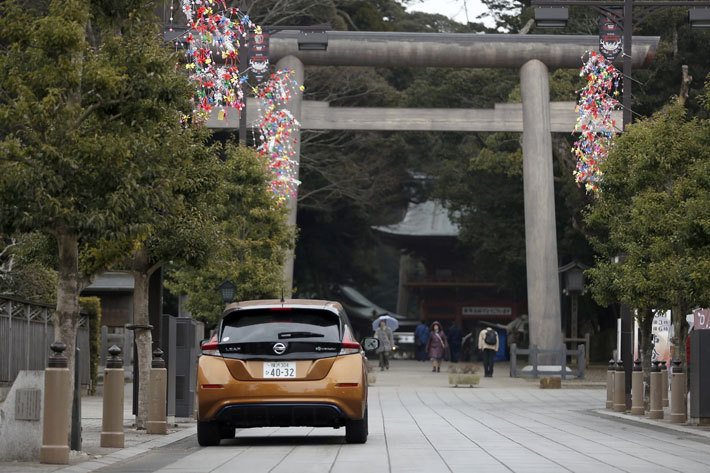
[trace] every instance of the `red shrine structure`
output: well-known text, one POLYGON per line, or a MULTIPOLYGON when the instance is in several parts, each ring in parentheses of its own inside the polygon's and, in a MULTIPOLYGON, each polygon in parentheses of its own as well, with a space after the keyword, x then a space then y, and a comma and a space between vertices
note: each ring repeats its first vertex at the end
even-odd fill
POLYGON ((396 313, 407 314, 409 301, 413 299, 418 303, 420 318, 429 321, 440 320, 446 328, 456 321, 465 332, 482 328, 482 322, 506 324, 521 315, 521 301, 504 292, 494 283, 483 279, 482 272, 472 266, 457 238, 459 227, 449 219, 447 210, 438 201, 426 201, 422 203, 410 203, 402 222, 390 225, 373 227, 385 243, 400 250, 399 294, 396 313))

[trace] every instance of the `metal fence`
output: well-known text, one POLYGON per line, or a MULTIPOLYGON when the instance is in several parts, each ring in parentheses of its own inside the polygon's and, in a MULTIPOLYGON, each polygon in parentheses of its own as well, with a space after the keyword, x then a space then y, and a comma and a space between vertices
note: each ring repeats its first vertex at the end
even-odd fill
POLYGON ((559 350, 546 350, 540 349, 535 345, 531 345, 529 349, 519 349, 516 344, 512 344, 510 350, 510 377, 527 376, 531 376, 537 379, 540 375, 549 376, 560 376, 563 380, 567 377, 575 377, 584 378, 585 372, 585 346, 580 344, 576 350, 568 350, 564 343, 559 350), (555 363, 560 368, 555 370, 549 369, 549 365, 543 367, 539 364, 538 355, 557 355, 555 363), (517 366, 517 357, 520 355, 527 356, 529 369, 518 370, 517 366), (568 356, 576 356, 577 360, 577 369, 568 369, 567 364, 567 360, 568 356))
MULTIPOLYGON (((45 370, 49 354, 49 346, 54 340, 54 326, 52 322, 53 306, 7 296, 0 296, 0 383, 13 383, 20 370, 45 370)), ((81 354, 79 362, 80 366, 80 381, 83 386, 88 386, 90 382, 90 374, 88 317, 81 316, 77 339, 77 344, 81 354)))

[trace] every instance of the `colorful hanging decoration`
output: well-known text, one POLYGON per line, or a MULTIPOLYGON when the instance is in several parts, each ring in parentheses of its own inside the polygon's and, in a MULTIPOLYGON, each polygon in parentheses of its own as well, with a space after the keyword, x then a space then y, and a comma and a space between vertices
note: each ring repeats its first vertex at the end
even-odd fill
MULTIPOLYGON (((262 35, 261 27, 251 21, 248 14, 236 8, 228 8, 224 0, 182 0, 182 9, 187 19, 188 30, 183 37, 187 44, 185 69, 196 86, 193 117, 185 116, 180 121, 187 123, 193 120, 200 124, 206 122, 215 110, 220 121, 225 119, 229 108, 240 111, 247 105, 245 92, 250 66, 239 70, 239 61, 248 59, 239 57, 239 47, 248 43, 250 37, 262 35)), ((271 74, 269 80, 252 88, 259 104, 257 123, 258 139, 254 142, 258 154, 268 157, 268 167, 271 177, 269 186, 277 203, 281 204, 295 196, 299 184, 297 164, 293 159, 295 155, 294 145, 296 141, 294 134, 300 129, 300 124, 284 106, 297 91, 304 91, 293 78, 295 71, 285 70, 271 74)), ((171 3, 171 25, 173 7, 171 3)))
POLYGON ((197 86, 197 92, 194 98, 196 120, 207 121, 213 109, 218 109, 221 116, 225 116, 227 107, 240 110, 244 107, 245 100, 243 85, 246 80, 246 74, 239 76, 239 49, 248 39, 250 32, 260 33, 262 29, 250 20, 249 15, 236 8, 227 8, 225 0, 182 0, 182 8, 187 20, 189 30, 184 38, 188 46, 185 54, 188 60, 185 66, 190 77, 197 86))
POLYGON ((620 105, 618 100, 621 75, 617 69, 600 54, 596 52, 588 52, 588 58, 580 69, 580 77, 586 78, 587 83, 581 91, 576 110, 578 114, 575 131, 581 133, 579 139, 574 143, 572 151, 578 161, 574 174, 576 182, 580 185, 584 184, 587 191, 598 195, 599 189, 598 184, 602 178, 602 173, 598 166, 605 161, 612 146, 616 133, 616 124, 612 116, 612 112, 619 109, 620 105))
POLYGON ((253 90, 259 105, 258 140, 257 152, 261 155, 267 156, 269 160, 269 169, 272 175, 270 189, 279 204, 284 203, 287 199, 295 197, 300 182, 297 178, 298 174, 298 164, 292 159, 295 155, 294 145, 298 143, 294 135, 300 128, 300 124, 287 109, 282 106, 290 101, 294 94, 302 92, 304 88, 294 79, 295 71, 286 69, 277 71, 270 76, 269 80, 253 90))

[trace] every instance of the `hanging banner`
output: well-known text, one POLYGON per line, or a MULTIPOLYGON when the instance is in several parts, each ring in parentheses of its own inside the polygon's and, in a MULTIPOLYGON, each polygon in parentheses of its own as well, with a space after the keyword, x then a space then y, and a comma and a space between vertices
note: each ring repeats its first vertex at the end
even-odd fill
POLYGON ((250 34, 249 55, 249 64, 254 77, 259 82, 263 81, 268 73, 269 59, 269 33, 265 32, 250 34))
POLYGON ((662 312, 656 312, 653 319, 652 324, 653 349, 652 358, 653 361, 665 361, 670 362, 671 358, 670 353, 670 339, 672 336, 671 315, 671 311, 664 311, 662 312))
POLYGON ((623 20, 623 8, 613 8, 607 7, 600 13, 599 26, 599 52, 610 62, 614 60, 621 52, 623 47, 623 33, 621 25, 623 20))

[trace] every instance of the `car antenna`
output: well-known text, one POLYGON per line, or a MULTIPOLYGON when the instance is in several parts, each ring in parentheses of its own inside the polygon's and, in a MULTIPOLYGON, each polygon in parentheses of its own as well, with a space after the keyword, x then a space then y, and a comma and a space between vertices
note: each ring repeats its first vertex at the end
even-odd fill
POLYGON ((285 303, 284 294, 284 290, 282 286, 281 296, 281 300, 279 301, 283 304, 282 305, 285 303))

